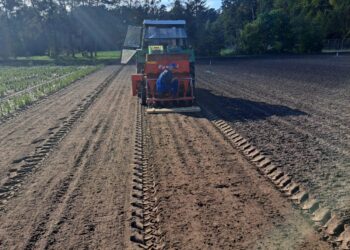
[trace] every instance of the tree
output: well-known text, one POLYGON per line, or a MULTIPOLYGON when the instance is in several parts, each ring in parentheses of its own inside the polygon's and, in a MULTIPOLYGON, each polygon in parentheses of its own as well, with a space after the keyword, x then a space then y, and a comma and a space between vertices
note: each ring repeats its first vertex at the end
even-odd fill
POLYGON ((257 12, 257 0, 223 0, 222 5, 222 13, 220 18, 223 26, 225 37, 225 41, 228 46, 237 46, 240 38, 240 33, 243 28, 246 24, 255 20, 257 12))
POLYGON ((169 18, 172 19, 185 19, 186 15, 185 11, 186 11, 184 6, 181 1, 182 0, 176 0, 171 4, 171 8, 169 12, 169 18))
POLYGON ((260 14, 257 19, 252 22, 247 24, 244 28, 241 34, 241 39, 242 47, 243 51, 250 53, 256 54, 270 52, 279 53, 284 52, 291 51, 294 45, 293 36, 290 25, 289 18, 284 12, 283 10, 277 9, 264 14, 260 14))
POLYGON ((222 0, 222 7, 220 11, 208 8, 206 0, 172 0, 169 11, 159 0, 8 0, 0 0, 0 57, 5 58, 20 56, 41 55, 45 53, 53 57, 57 57, 63 54, 74 55, 78 52, 89 52, 91 56, 95 56, 98 50, 121 49, 128 25, 141 25, 144 19, 183 19, 187 21, 188 36, 197 54, 204 55, 218 55, 222 48, 234 48, 236 53, 282 53, 286 52, 305 53, 321 51, 323 39, 336 39, 343 40, 350 37, 350 0, 222 0))
POLYGON ((329 2, 333 9, 333 11, 329 12, 328 16, 329 18, 327 24, 327 34, 328 32, 330 38, 334 38, 334 37, 343 39, 350 38, 350 2, 347 0, 330 0, 329 2))

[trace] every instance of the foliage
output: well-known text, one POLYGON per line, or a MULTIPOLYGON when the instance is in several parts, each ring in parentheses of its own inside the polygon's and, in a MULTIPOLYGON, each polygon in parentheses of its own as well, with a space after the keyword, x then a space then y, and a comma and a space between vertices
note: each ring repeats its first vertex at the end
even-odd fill
POLYGON ((293 36, 291 30, 289 18, 282 9, 276 9, 266 13, 260 14, 257 19, 252 22, 245 25, 241 34, 242 50, 249 53, 256 54, 264 52, 283 52, 290 51, 293 47, 293 36))
POLYGON ((67 86, 76 80, 94 71, 100 67, 98 66, 62 67, 58 66, 53 67, 51 66, 42 66, 38 67, 30 67, 26 68, 14 67, 8 67, 0 68, 0 118, 9 114, 47 95, 67 86))
POLYGON ((233 46, 238 44, 240 37, 240 32, 246 24, 254 20, 256 16, 256 12, 257 6, 256 1, 252 0, 223 0, 222 5, 223 10, 220 18, 222 24, 225 37, 225 41, 227 45, 233 46))
POLYGON ((350 36, 350 0, 297 0, 293 1, 287 0, 254 0, 250 1, 240 0, 223 0, 223 11, 220 17, 224 28, 226 47, 235 48, 235 53, 251 53, 255 54, 264 53, 279 53, 283 52, 302 53, 321 52, 323 39, 334 38, 343 39, 350 36))
POLYGON ((78 0, 73 1, 63 0, 58 1, 46 0, 0 0, 0 58, 4 59, 21 57, 40 56, 46 55, 59 63, 71 62, 66 58, 76 58, 82 62, 88 62, 86 58, 95 59, 99 57, 97 51, 121 50, 128 25, 140 25, 144 19, 186 19, 191 43, 199 55, 217 55, 222 49, 227 48, 237 53, 306 53, 320 51, 323 39, 343 39, 350 38, 350 0, 222 0, 222 6, 220 10, 215 10, 208 7, 206 0, 172 0, 168 6, 162 5, 160 0, 145 1, 133 0, 96 0, 92 1, 78 0))
POLYGON ((34 86, 48 81, 54 78, 58 78, 71 73, 77 70, 77 67, 65 67, 50 66, 46 67, 5 67, 0 69, 0 98, 2 98, 17 92, 34 86))

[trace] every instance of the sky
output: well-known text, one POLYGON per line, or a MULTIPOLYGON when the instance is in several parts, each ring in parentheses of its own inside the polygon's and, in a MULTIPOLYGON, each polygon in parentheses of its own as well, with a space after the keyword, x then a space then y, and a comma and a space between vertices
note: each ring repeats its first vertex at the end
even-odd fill
POLYGON ((217 9, 219 9, 221 6, 221 0, 207 0, 207 5, 212 8, 217 9))
MULTIPOLYGON (((221 0, 207 0, 207 3, 208 7, 216 9, 219 9, 221 6, 221 0)), ((162 0, 162 4, 163 2, 166 6, 170 6, 169 5, 171 1, 172 0, 162 0)))

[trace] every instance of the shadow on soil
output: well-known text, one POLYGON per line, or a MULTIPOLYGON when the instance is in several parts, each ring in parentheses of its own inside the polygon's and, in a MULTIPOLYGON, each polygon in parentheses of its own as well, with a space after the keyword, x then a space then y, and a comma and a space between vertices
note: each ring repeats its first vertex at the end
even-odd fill
POLYGON ((201 88, 197 88, 196 90, 199 103, 209 108, 215 112, 221 115, 224 120, 231 122, 237 121, 244 122, 260 120, 264 120, 272 116, 282 117, 289 116, 295 116, 306 115, 308 114, 299 110, 290 108, 286 106, 279 105, 275 105, 262 102, 258 102, 245 99, 237 98, 233 98, 221 95, 217 95, 210 91, 206 89, 201 88))

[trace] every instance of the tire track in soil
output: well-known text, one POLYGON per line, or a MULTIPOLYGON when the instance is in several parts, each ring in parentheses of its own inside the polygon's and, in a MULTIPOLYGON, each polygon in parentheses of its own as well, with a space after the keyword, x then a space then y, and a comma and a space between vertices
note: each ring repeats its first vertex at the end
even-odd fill
POLYGON ((192 117, 175 114, 155 115, 148 116, 151 139, 149 163, 153 165, 158 186, 158 195, 160 202, 161 218, 161 227, 165 233, 166 247, 172 249, 278 249, 327 249, 328 245, 320 241, 311 227, 272 186, 256 173, 242 157, 205 118, 197 115, 192 117))
POLYGON ((35 148, 43 145, 45 140, 58 130, 78 107, 77 105, 81 105, 87 101, 94 92, 96 88, 112 74, 120 66, 109 66, 89 75, 37 103, 7 122, 0 125, 0 180, 6 177, 9 169, 14 168, 18 168, 28 154, 32 153, 35 148))
MULTIPOLYGON (((300 108, 310 114, 313 114, 305 117, 306 120, 321 126, 323 130, 326 129, 334 132, 336 128, 342 130, 349 131, 349 127, 347 125, 349 122, 348 118, 343 114, 346 114, 348 105, 345 102, 349 99, 344 97, 341 103, 336 102, 342 94, 338 93, 332 98, 329 97, 329 93, 333 90, 329 89, 323 89, 319 87, 322 90, 312 89, 312 91, 318 94, 321 92, 327 92, 326 96, 321 98, 317 95, 313 95, 311 101, 309 96, 307 96, 309 102, 307 104, 298 91, 293 91, 293 89, 288 89, 281 92, 280 87, 286 85, 283 81, 280 86, 274 88, 266 84, 256 84, 256 82, 273 82, 274 78, 267 80, 265 75, 248 75, 239 81, 235 80, 235 76, 229 73, 231 77, 227 77, 219 68, 215 68, 219 71, 220 79, 224 82, 229 83, 230 86, 234 85, 238 92, 249 90, 252 94, 252 100, 258 99, 263 100, 267 100, 271 103, 275 103, 285 105, 289 105, 295 108, 300 108), (327 103, 322 103, 327 100, 328 102, 332 99, 331 104, 327 103), (345 108, 339 111, 341 105, 345 108), (292 94, 286 95, 287 92, 292 94), (245 81, 249 81, 248 85, 245 81), (324 118, 328 116, 328 120, 324 118), (323 122, 321 124, 318 120, 323 122)), ((207 74, 207 79, 216 82, 217 79, 213 79, 211 75, 207 74)), ((296 83, 296 85, 304 83, 300 81, 296 83)), ((320 126, 314 126, 315 130, 320 126)))
MULTIPOLYGON (((247 104, 248 108, 249 108, 248 113, 253 113, 261 114, 267 117, 272 117, 268 121, 275 125, 287 127, 288 130, 295 130, 296 133, 302 134, 305 136, 312 137, 320 144, 330 148, 340 154, 344 156, 348 155, 350 150, 350 142, 347 140, 341 140, 341 138, 334 138, 334 136, 337 136, 337 133, 331 133, 332 137, 328 139, 329 133, 325 133, 325 129, 326 130, 334 131, 334 123, 330 122, 326 120, 322 119, 322 124, 315 119, 315 115, 302 115, 303 122, 300 121, 300 117, 296 118, 292 116, 286 117, 282 119, 273 116, 274 114, 273 110, 269 110, 269 107, 267 106, 263 109, 257 108, 247 104), (306 126, 306 125, 314 124, 311 128, 306 126), (317 132, 318 134, 314 133, 317 132)), ((234 94, 237 98, 241 97, 245 97, 251 100, 258 99, 266 101, 273 103, 275 98, 268 97, 269 95, 265 93, 262 96, 260 91, 247 89, 235 88, 233 92, 229 86, 230 82, 226 80, 220 80, 220 85, 222 86, 219 90, 224 90, 225 93, 229 93, 231 97, 234 94)), ((350 131, 349 127, 345 126, 342 126, 342 131, 343 129, 345 134, 350 131)), ((201 83, 208 82, 208 79, 201 78, 200 81, 201 83)), ((252 115, 253 120, 255 115, 252 115)), ((205 86, 208 87, 209 85, 205 86)))
POLYGON ((131 202, 130 237, 129 237, 131 244, 127 249, 165 249, 164 235, 160 226, 161 220, 159 205, 159 201, 157 196, 158 186, 155 180, 153 165, 148 164, 149 147, 146 146, 150 143, 148 122, 145 118, 144 108, 138 104, 137 110, 136 127, 135 131, 136 131, 134 147, 133 180, 132 195, 131 202))
POLYGON ((45 162, 46 167, 28 181, 28 191, 8 204, 16 208, 8 213, 3 218, 5 222, 0 229, 0 244, 22 248, 26 245, 27 249, 40 248, 75 248, 92 247, 121 248, 123 245, 126 203, 128 196, 128 182, 131 139, 133 133, 131 124, 134 118, 133 111, 136 103, 129 95, 129 78, 131 69, 127 66, 104 92, 81 121, 68 135, 55 152, 45 162), (11 225, 13 220, 17 220, 19 225, 11 225), (44 186, 47 191, 41 191, 44 186))
MULTIPOLYGON (((106 166, 117 159, 113 155, 118 151, 126 154, 117 153, 118 156, 129 160, 131 154, 120 149, 125 145, 125 141, 131 131, 130 126, 133 117, 132 112, 135 108, 135 102, 132 102, 129 93, 129 85, 124 84, 129 80, 130 73, 128 70, 117 82, 123 84, 118 90, 118 93, 110 93, 111 98, 106 97, 107 100, 113 99, 109 103, 109 109, 105 114, 97 136, 91 152, 83 165, 83 171, 76 184, 73 191, 74 195, 71 195, 65 205, 63 211, 59 214, 59 218, 54 225, 54 231, 49 231, 47 239, 44 240, 46 249, 54 249, 58 246, 62 246, 64 239, 68 239, 71 232, 79 232, 84 235, 84 242, 91 240, 95 245, 97 241, 94 238, 94 232, 98 226, 103 226, 104 221, 111 222, 116 221, 116 224, 123 224, 125 219, 124 210, 125 203, 121 201, 118 205, 119 213, 112 212, 112 214, 104 214, 95 219, 87 216, 92 210, 95 216, 105 210, 111 212, 116 208, 111 204, 103 204, 93 207, 91 211, 87 211, 86 208, 91 206, 91 202, 99 204, 93 199, 96 199, 90 191, 96 188, 98 189, 97 193, 101 193, 103 188, 103 180, 99 179, 99 172, 103 172, 106 166), (67 224, 66 219, 79 217, 78 224, 72 223, 73 228, 68 230, 64 228, 67 224), (126 120, 124 116, 129 113, 132 114, 126 120), (82 192, 87 185, 89 192, 82 192), (85 208, 82 214, 78 206, 85 208), (95 182, 91 183, 92 179, 95 182), (85 199, 79 198, 84 197, 85 199)), ((113 246, 112 240, 117 247, 118 242, 110 235, 109 228, 107 227, 101 241, 109 246, 113 246)), ((128 178, 116 180, 121 183, 126 189, 128 178)), ((120 201, 126 200, 127 190, 120 194, 120 201)), ((73 245, 79 246, 80 242, 73 242, 73 245)), ((122 173, 125 177, 125 169, 120 169, 122 173)), ((84 243, 91 248, 91 243, 84 243)), ((112 187, 108 191, 113 192, 112 187)))
POLYGON ((19 162, 24 161, 25 163, 16 168, 10 168, 7 178, 1 180, 0 193, 0 209, 2 210, 6 209, 6 204, 20 189, 22 185, 23 180, 37 169, 41 167, 41 163, 45 160, 50 153, 60 142, 66 135, 70 130, 75 123, 84 113, 91 105, 100 94, 108 85, 119 72, 119 70, 113 73, 104 80, 83 102, 79 103, 75 109, 71 111, 70 116, 64 121, 64 125, 56 132, 52 132, 48 139, 44 140, 44 145, 36 147, 35 151, 28 155, 22 158, 19 162))
MULTIPOLYGON (((311 130, 308 125, 312 124, 313 118, 303 122, 295 122, 303 118, 297 117, 270 117, 272 114, 248 104, 243 104, 237 112, 232 109, 223 108, 223 106, 229 107, 230 103, 220 104, 211 97, 206 96, 206 102, 211 102, 211 109, 214 109, 224 117, 230 121, 233 117, 238 118, 232 121, 236 128, 252 141, 257 146, 273 157, 275 162, 281 165, 284 169, 310 188, 313 193, 317 194, 322 201, 326 202, 329 206, 334 207, 343 215, 347 214, 348 206, 347 192, 345 186, 347 175, 345 170, 349 159, 349 147, 333 139, 318 133, 315 129, 311 130), (259 113, 269 118, 259 122, 259 113), (247 113, 252 120, 243 120, 247 113), (260 131, 268 131, 268 133, 260 133, 260 131), (307 168, 303 167, 306 163, 307 168), (331 183, 337 183, 335 186, 331 183)), ((252 100, 259 98, 260 94, 255 95, 247 90, 243 90, 239 87, 229 88, 228 83, 221 84, 219 80, 214 87, 207 84, 207 80, 200 79, 200 85, 208 89, 214 89, 214 91, 224 91, 225 95, 230 97, 245 98, 252 100)), ((265 101, 266 97, 259 100, 265 101)))
MULTIPOLYGON (((34 232, 25 248, 27 249, 40 248, 47 248, 56 241, 53 237, 53 234, 57 234, 59 230, 59 226, 63 223, 64 219, 62 215, 69 204, 72 203, 72 195, 74 192, 76 197, 78 182, 84 182, 83 176, 87 175, 89 161, 93 161, 91 158, 99 154, 98 149, 99 149, 103 139, 105 139, 106 127, 111 121, 113 116, 108 117, 104 117, 100 120, 96 119, 98 122, 84 145, 68 175, 64 180, 62 184, 57 188, 59 191, 55 193, 51 203, 52 205, 51 213, 48 214, 42 219, 43 223, 40 223, 38 228, 34 230, 34 232), (48 222, 50 222, 48 226, 48 222)), ((121 97, 123 89, 115 89, 117 90, 109 94, 115 97, 108 109, 107 113, 112 113, 111 110, 120 104, 121 97)))
POLYGON ((282 171, 278 166, 274 165, 268 157, 262 153, 234 130, 229 124, 205 108, 204 111, 211 122, 230 142, 236 148, 255 166, 260 173, 273 183, 276 188, 282 192, 285 196, 290 198, 294 202, 296 206, 303 210, 303 214, 313 221, 317 230, 321 234, 323 239, 328 241, 333 247, 343 249, 349 249, 350 238, 349 221, 349 217, 345 218, 340 217, 339 214, 326 207, 322 204, 300 184, 296 182, 289 176, 282 171))
MULTIPOLYGON (((343 98, 341 103, 336 102, 340 97, 342 93, 336 93, 332 99, 329 95, 333 90, 329 88, 323 89, 320 86, 319 89, 312 89, 316 94, 311 97, 307 96, 309 102, 306 102, 301 95, 292 89, 281 91, 280 88, 286 84, 283 83, 275 89, 267 84, 257 84, 254 82, 268 82, 265 76, 259 75, 248 75, 238 82, 229 78, 223 74, 219 68, 218 68, 220 79, 227 84, 235 87, 234 93, 235 92, 247 94, 251 100, 261 100, 284 105, 290 105, 296 108, 300 108, 308 113, 309 115, 297 118, 291 117, 284 117, 285 120, 295 126, 301 127, 302 126, 314 135, 317 133, 319 138, 324 138, 328 140, 328 143, 335 145, 337 149, 344 152, 338 145, 347 147, 347 152, 344 153, 348 155, 350 144, 348 135, 350 131, 348 124, 349 120, 347 115, 347 106, 348 98, 343 98), (328 94, 322 98, 317 95, 325 91, 328 94), (344 106, 344 109, 339 110, 340 106, 344 106), (244 81, 253 81, 248 84, 244 81), (290 95, 285 95, 287 91, 290 95), (327 101, 332 103, 323 103, 327 101)), ((296 89, 298 89, 298 84, 303 84, 302 81, 296 83, 296 89)), ((209 74, 207 79, 213 80, 211 76, 209 74)), ((268 81, 273 82, 275 78, 273 77, 268 81)), ((346 87, 342 92, 346 91, 346 87)), ((213 81, 216 82, 217 78, 213 81)))
MULTIPOLYGON (((254 120, 258 121, 261 116, 270 117, 266 121, 270 127, 266 130, 274 131, 282 141, 286 134, 290 134, 298 138, 294 139, 297 140, 301 143, 308 140, 308 139, 313 137, 314 141, 308 143, 313 143, 312 148, 316 148, 316 153, 322 153, 327 154, 327 152, 323 152, 320 146, 323 146, 331 149, 343 157, 347 157, 347 150, 339 146, 325 140, 321 136, 316 136, 311 132, 301 128, 302 124, 291 124, 284 118, 283 120, 274 116, 274 112, 269 112, 269 107, 264 107, 265 109, 255 107, 255 106, 248 103, 241 106, 239 112, 234 112, 231 110, 226 113, 230 113, 230 116, 242 121, 254 120), (249 119, 245 119, 245 115, 249 114, 249 119)), ((225 86, 219 89, 224 89, 225 93, 230 93, 229 96, 232 96, 232 92, 225 86)), ((209 87, 210 86, 202 81, 203 86, 209 87)), ((235 91, 240 92, 236 88, 235 91)), ((315 160, 319 157, 314 157, 315 160)), ((250 94, 249 98, 253 96, 250 94)), ((304 149, 307 150, 307 148, 304 149)))

